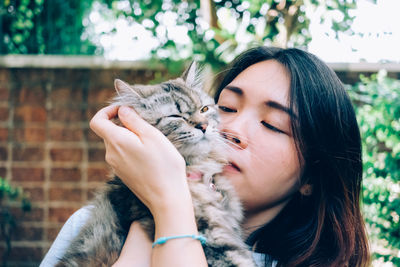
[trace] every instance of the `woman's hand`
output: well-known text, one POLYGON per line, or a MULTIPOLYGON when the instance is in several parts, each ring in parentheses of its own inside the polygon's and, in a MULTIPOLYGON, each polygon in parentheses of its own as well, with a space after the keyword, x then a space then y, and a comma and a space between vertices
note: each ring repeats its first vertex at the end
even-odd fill
POLYGON ((109 106, 100 110, 92 119, 90 123, 91 129, 104 140, 106 151, 106 161, 113 169, 116 175, 120 177, 123 181, 150 210, 155 216, 161 208, 161 211, 183 201, 191 200, 186 179, 185 163, 183 158, 169 140, 158 130, 143 120, 133 109, 127 107, 109 106), (117 125, 110 120, 117 116, 126 128, 117 125))

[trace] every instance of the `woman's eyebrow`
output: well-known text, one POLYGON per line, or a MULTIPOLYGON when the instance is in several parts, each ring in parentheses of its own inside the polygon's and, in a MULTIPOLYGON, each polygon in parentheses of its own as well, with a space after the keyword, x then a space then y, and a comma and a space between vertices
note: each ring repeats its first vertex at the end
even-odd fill
POLYGON ((229 85, 227 86, 223 89, 227 89, 239 95, 243 95, 243 90, 240 88, 235 86, 229 85))
POLYGON ((275 109, 280 110, 288 114, 291 118, 296 119, 297 119, 297 116, 294 114, 293 110, 277 102, 269 100, 270 101, 266 101, 265 104, 267 106, 275 109))
MULTIPOLYGON (((297 119, 297 117, 293 110, 275 101, 270 100, 265 102, 265 105, 272 108, 282 111, 288 114, 291 118, 296 119, 297 119)), ((223 88, 233 92, 238 95, 241 96, 244 94, 242 89, 238 87, 230 85, 229 85, 223 88)))

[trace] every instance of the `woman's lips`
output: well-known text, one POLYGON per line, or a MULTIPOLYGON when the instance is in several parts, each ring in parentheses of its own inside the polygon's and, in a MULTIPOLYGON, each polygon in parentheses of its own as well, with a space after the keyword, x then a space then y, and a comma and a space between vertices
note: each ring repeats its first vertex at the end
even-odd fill
POLYGON ((233 162, 229 162, 229 164, 225 165, 224 168, 224 173, 225 171, 230 172, 241 172, 240 168, 233 162))

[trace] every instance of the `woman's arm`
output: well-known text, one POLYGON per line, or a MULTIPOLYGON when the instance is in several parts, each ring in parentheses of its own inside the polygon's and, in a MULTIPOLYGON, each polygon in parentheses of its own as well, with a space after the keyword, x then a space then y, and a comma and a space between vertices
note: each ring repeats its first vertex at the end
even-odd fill
POLYGON ((122 267, 126 266, 145 267, 150 267, 151 265, 152 242, 147 235, 138 222, 133 222, 131 226, 126 240, 120 255, 119 259, 114 263, 112 267, 122 267))
MULTIPOLYGON (((191 234, 197 234, 197 230, 191 198, 186 178, 185 163, 183 158, 172 144, 162 133, 139 117, 131 108, 110 106, 99 111, 91 121, 90 126, 104 141, 106 148, 106 160, 117 174, 130 189, 150 210, 154 218, 156 227, 155 238, 191 234), (117 115, 126 128, 118 126, 110 120, 117 115)), ((207 266, 203 249, 199 241, 188 238, 170 240, 163 245, 158 245, 152 249, 152 266, 207 266)), ((128 240, 124 248, 129 246, 128 240)))

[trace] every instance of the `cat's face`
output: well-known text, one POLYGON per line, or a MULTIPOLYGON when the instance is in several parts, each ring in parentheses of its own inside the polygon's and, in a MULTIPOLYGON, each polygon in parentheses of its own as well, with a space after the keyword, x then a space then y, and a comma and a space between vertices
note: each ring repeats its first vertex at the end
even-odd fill
POLYGON ((134 85, 130 86, 120 80, 116 80, 115 85, 119 95, 116 97, 114 102, 119 105, 127 105, 133 107, 140 116, 148 122, 160 130, 177 148, 184 158, 197 157, 208 154, 213 146, 217 145, 220 139, 217 129, 218 121, 219 123, 218 111, 213 99, 202 90, 199 85, 188 79, 194 79, 187 74, 185 77, 172 80, 156 85, 134 85))

